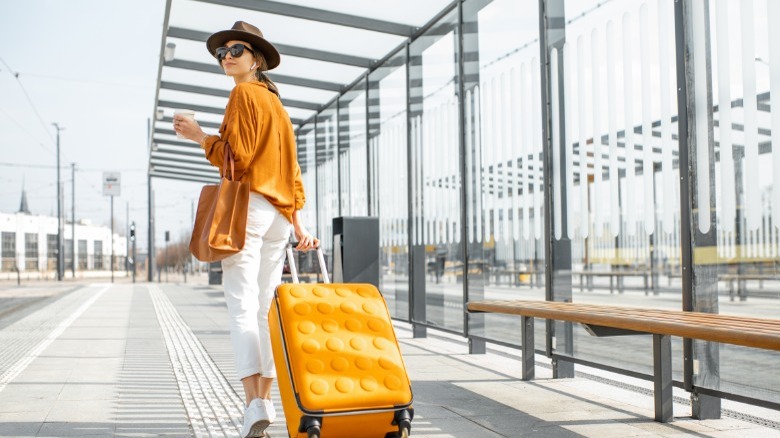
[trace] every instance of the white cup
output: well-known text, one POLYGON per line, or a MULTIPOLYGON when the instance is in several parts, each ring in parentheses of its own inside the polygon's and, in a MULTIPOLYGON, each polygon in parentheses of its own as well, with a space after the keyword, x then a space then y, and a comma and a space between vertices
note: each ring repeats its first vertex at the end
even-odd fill
MULTIPOLYGON (((195 112, 191 110, 182 109, 178 109, 174 111, 174 116, 178 115, 194 120, 195 116, 195 112)), ((177 132, 177 137, 180 138, 186 138, 181 135, 181 134, 177 132)))

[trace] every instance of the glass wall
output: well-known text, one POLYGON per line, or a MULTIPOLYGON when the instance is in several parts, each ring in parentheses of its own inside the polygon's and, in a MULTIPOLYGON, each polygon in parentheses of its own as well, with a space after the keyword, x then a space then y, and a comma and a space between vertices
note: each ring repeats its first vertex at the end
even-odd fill
MULTIPOLYGON (((452 330, 463 331, 464 319, 463 302, 464 262, 461 244, 461 187, 459 142, 458 67, 458 16, 456 11, 449 14, 410 44, 410 113, 412 210, 412 244, 424 258, 424 265, 418 264, 425 272, 424 290, 426 306, 426 323, 452 330)), ((482 266, 476 265, 474 269, 482 270, 482 266)))
POLYGON ((367 150, 366 123, 367 118, 366 109, 366 81, 362 80, 339 99, 339 168, 341 216, 364 216, 368 215, 367 150))
MULTIPOLYGON (((780 172, 780 153, 772 146, 780 134, 780 31, 775 20, 780 19, 780 5, 773 1, 733 2, 719 1, 692 1, 693 71, 696 118, 688 123, 695 132, 690 155, 694 174, 691 182, 693 188, 694 269, 694 310, 728 314, 776 318, 778 314, 773 305, 780 296, 780 245, 778 225, 780 219, 780 172)), ((758 372, 767 364, 780 362, 780 353, 734 346, 695 342, 693 354, 696 361, 694 383, 698 386, 780 402, 780 377, 774 371, 758 372)))
POLYGON ((409 285, 410 277, 408 201, 407 97, 406 53, 405 49, 390 58, 370 74, 368 83, 369 91, 369 162, 371 215, 379 218, 380 234, 380 288, 386 298, 392 317, 402 319, 409 319, 409 285))
POLYGON ((333 237, 332 219, 341 215, 339 203, 339 170, 337 153, 338 139, 337 102, 334 103, 318 114, 316 120, 316 159, 317 211, 317 234, 321 240, 321 246, 325 254, 329 269, 332 273, 333 237))
MULTIPOLYGON (((464 62, 464 99, 466 170, 467 232, 470 269, 468 275, 469 299, 505 299, 509 298, 544 299, 543 179, 539 27, 536 1, 497 0, 490 2, 482 0, 469 0, 464 3, 464 62)), ((519 343, 520 320, 506 315, 473 316, 470 332, 509 343, 519 343), (484 333, 479 332, 484 323, 484 333)), ((537 337, 540 347, 544 344, 544 337, 537 337)), ((544 329, 542 324, 538 329, 541 334, 544 329)))
MULTIPOLYGON (((677 131, 673 3, 660 1, 600 3, 594 0, 582 2, 565 1, 565 39, 549 48, 552 152, 552 240, 555 280, 552 290, 554 300, 623 305, 647 308, 679 309, 682 298, 679 272, 679 193, 678 144, 672 133, 677 131)), ((648 374, 652 373, 652 352, 645 337, 632 336, 597 338, 570 324, 556 322, 555 335, 559 346, 566 345, 557 353, 648 374)), ((681 378, 682 344, 676 341, 674 370, 676 378, 681 378)))
POLYGON ((316 167, 316 147, 314 123, 310 123, 298 132, 298 162, 301 169, 301 176, 306 196, 306 203, 301 213, 301 218, 306 226, 311 231, 318 231, 317 203, 318 199, 317 194, 316 167))

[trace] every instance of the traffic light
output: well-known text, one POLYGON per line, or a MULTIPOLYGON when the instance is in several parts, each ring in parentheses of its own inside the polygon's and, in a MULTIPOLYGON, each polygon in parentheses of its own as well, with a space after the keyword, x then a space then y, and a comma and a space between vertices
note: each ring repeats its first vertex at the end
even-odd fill
POLYGON ((169 242, 170 240, 170 233, 169 231, 165 231, 165 242, 169 242))
POLYGON ((135 239, 135 224, 133 221, 130 226, 130 239, 134 241, 135 239))

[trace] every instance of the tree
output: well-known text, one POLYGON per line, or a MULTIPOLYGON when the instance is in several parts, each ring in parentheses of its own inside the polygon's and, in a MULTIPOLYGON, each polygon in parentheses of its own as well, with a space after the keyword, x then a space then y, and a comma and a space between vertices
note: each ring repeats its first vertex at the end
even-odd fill
POLYGON ((172 268, 175 270, 182 270, 191 260, 191 254, 189 249, 190 233, 184 233, 175 241, 168 244, 167 247, 157 249, 156 264, 159 269, 172 268))

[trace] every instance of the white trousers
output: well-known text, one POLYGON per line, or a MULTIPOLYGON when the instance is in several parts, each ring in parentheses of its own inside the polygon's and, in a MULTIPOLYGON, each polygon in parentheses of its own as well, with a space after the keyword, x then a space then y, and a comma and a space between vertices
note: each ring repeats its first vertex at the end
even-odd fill
POLYGON ((262 195, 252 192, 250 196, 245 246, 242 251, 227 258, 222 261, 225 298, 230 319, 230 333, 233 346, 237 376, 241 379, 257 374, 270 378, 276 377, 268 323, 268 315, 275 288, 280 284, 285 255, 285 247, 290 235, 290 222, 262 195))

